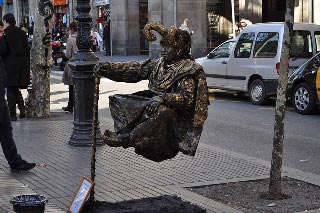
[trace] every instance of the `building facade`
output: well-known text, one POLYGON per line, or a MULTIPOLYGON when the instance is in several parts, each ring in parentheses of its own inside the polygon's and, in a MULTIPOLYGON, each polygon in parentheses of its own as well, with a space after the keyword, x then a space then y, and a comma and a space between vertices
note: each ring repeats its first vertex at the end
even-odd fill
MULTIPOLYGON (((250 20, 252 23, 284 21, 285 6, 286 0, 160 0, 91 0, 91 14, 93 17, 93 25, 97 25, 101 34, 103 26, 100 18, 107 15, 111 21, 111 42, 114 55, 127 55, 148 54, 152 57, 159 57, 161 52, 159 41, 150 43, 146 41, 142 31, 145 24, 150 21, 159 22, 168 27, 173 26, 179 27, 185 18, 189 19, 191 27, 194 32, 192 36, 192 52, 195 57, 203 56, 211 49, 232 36, 233 27, 231 7, 234 5, 234 15, 236 23, 243 18, 250 20)), ((13 13, 17 18, 18 24, 23 23, 30 24, 36 7, 34 0, 3 0, 2 7, 2 14, 9 12, 13 13)), ((296 0, 295 21, 320 24, 320 16, 315 15, 320 11, 320 0, 296 0)), ((55 27, 60 27, 63 31, 69 23, 73 21, 76 15, 76 0, 53 0, 55 7, 55 27)))
MULTIPOLYGON (((284 21, 284 17, 286 6, 286 0, 233 0, 195 0, 111 0, 111 20, 113 31, 114 54, 129 54, 148 53, 153 57, 159 57, 161 52, 159 41, 148 44, 144 41, 144 37, 141 31, 146 21, 160 22, 168 27, 173 26, 179 27, 185 18, 190 20, 191 27, 194 32, 192 36, 192 52, 195 57, 203 56, 211 49, 215 47, 222 42, 232 37, 233 27, 231 5, 234 5, 234 11, 235 21, 239 22, 242 18, 250 20, 253 23, 284 21)), ((320 0, 296 0, 295 19, 296 22, 306 22, 320 24, 320 16, 316 16, 320 7, 320 0)))

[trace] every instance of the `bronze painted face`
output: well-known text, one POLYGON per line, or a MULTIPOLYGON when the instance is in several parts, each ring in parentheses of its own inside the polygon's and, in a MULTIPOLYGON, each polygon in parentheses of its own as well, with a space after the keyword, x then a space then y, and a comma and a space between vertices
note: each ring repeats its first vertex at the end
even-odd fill
POLYGON ((170 46, 163 46, 162 49, 162 55, 165 62, 170 64, 170 62, 174 62, 177 57, 177 54, 174 49, 170 46))
POLYGON ((178 60, 183 58, 189 54, 191 42, 190 35, 185 31, 175 28, 177 27, 172 27, 170 30, 168 35, 164 37, 163 38, 160 42, 162 46, 163 55, 163 59, 168 63, 177 61, 178 60))

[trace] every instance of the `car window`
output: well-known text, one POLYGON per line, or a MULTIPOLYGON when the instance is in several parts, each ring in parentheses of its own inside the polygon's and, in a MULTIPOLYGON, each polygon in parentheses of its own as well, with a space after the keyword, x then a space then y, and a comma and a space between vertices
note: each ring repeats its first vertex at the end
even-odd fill
POLYGON ((318 70, 318 69, 320 66, 320 56, 319 54, 315 56, 314 56, 312 60, 310 60, 309 64, 309 68, 313 69, 318 70))
POLYGON ((319 52, 320 52, 320 31, 315 31, 314 34, 316 46, 316 51, 319 52))
POLYGON ((229 57, 230 53, 230 52, 232 49, 235 43, 235 41, 229 41, 231 42, 227 42, 223 44, 216 49, 210 53, 212 57, 219 58, 225 57, 229 57))
POLYGON ((294 35, 293 35, 291 44, 290 55, 291 57, 300 58, 308 58, 312 56, 312 50, 311 35, 310 31, 294 31, 294 35))
POLYGON ((254 48, 254 57, 257 58, 274 58, 277 54, 278 44, 279 38, 279 34, 275 32, 262 32, 257 35, 254 48))
POLYGON ((251 32, 253 33, 245 33, 241 34, 241 35, 236 46, 234 54, 235 58, 249 58, 251 54, 251 50, 253 45, 253 42, 255 37, 255 33, 251 32))

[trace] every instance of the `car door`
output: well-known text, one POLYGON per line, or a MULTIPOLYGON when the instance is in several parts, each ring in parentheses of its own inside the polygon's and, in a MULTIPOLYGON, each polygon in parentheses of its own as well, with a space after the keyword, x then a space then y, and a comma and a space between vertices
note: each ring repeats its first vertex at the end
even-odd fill
POLYGON ((227 67, 227 63, 229 59, 230 52, 233 47, 235 42, 234 40, 231 40, 224 43, 219 46, 214 50, 207 55, 207 58, 202 61, 201 65, 202 65, 205 72, 206 73, 207 83, 209 87, 213 87, 222 88, 227 86, 226 71, 227 67))
POLYGON ((290 52, 289 75, 293 72, 292 71, 300 66, 310 58, 313 56, 311 32, 306 30, 294 30, 294 34, 292 38, 292 40, 290 52))
POLYGON ((227 65, 227 75, 228 89, 233 89, 239 91, 247 91, 247 86, 248 78, 249 73, 254 73, 254 69, 255 69, 252 57, 250 57, 252 53, 253 43, 254 45, 255 33, 253 32, 249 32, 247 33, 242 33, 239 38, 237 43, 230 57, 230 59, 227 65))

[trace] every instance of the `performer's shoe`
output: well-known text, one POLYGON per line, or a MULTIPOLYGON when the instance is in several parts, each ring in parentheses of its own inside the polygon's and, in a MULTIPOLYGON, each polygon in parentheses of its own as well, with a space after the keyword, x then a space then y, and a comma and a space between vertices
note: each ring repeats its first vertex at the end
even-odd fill
POLYGON ((122 140, 122 147, 125 148, 133 147, 133 144, 130 143, 130 133, 121 133, 117 135, 117 137, 121 142, 122 140))
POLYGON ((117 138, 117 137, 116 133, 109 130, 106 130, 104 133, 103 138, 104 144, 105 142, 108 146, 115 147, 121 147, 123 144, 123 142, 117 138))
POLYGON ((130 135, 129 133, 125 134, 119 134, 117 135, 116 133, 109 130, 104 131, 103 140, 108 146, 115 147, 119 147, 123 146, 123 148, 126 148, 131 147, 130 142, 130 135))

